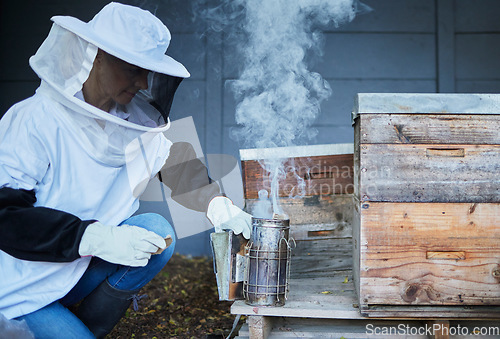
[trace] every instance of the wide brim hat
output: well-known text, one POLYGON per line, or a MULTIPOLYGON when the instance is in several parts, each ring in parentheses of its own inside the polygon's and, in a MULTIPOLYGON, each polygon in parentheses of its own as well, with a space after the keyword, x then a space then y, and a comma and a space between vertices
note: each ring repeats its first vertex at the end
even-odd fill
POLYGON ((171 38, 168 28, 155 16, 148 11, 133 6, 112 2, 105 6, 92 20, 87 23, 70 16, 55 16, 50 19, 57 24, 108 53, 129 63, 151 71, 178 77, 186 78, 191 75, 182 64, 166 54, 171 38))

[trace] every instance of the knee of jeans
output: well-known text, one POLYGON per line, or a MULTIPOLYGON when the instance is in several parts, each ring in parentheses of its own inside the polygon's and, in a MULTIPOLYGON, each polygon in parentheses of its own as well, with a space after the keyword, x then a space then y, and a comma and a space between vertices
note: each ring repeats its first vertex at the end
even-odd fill
POLYGON ((157 234, 164 238, 170 235, 172 238, 173 242, 171 246, 175 245, 176 239, 175 232, 173 228, 169 222, 165 218, 159 214, 153 213, 145 213, 143 214, 136 215, 123 222, 132 225, 144 228, 157 234))
POLYGON ((158 271, 162 269, 168 262, 171 258, 172 257, 175 250, 176 240, 175 234, 169 223, 167 222, 168 226, 171 230, 171 232, 167 232, 166 235, 171 235, 172 239, 172 243, 161 253, 156 255, 153 255, 150 260, 148 266, 152 267, 151 268, 155 267, 159 270, 158 271))

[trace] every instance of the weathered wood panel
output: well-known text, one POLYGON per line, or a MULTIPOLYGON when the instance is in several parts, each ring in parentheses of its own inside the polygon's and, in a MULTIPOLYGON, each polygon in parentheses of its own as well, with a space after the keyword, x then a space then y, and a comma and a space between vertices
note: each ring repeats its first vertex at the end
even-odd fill
POLYGON ((359 128, 360 138, 360 143, 365 144, 377 143, 400 144, 468 144, 472 145, 491 144, 496 145, 500 144, 500 115, 489 115, 483 114, 479 115, 457 114, 428 114, 424 115, 408 114, 364 114, 361 120, 357 123, 355 128, 359 128))
MULTIPOLYGON (((313 319, 271 317, 267 317, 272 321, 272 330, 269 334, 268 339, 292 339, 296 338, 327 339, 337 339, 341 338, 358 339, 376 338, 405 339, 428 339, 429 337, 425 334, 412 334, 398 333, 397 328, 425 328, 425 321, 411 320, 393 320, 379 321, 375 323, 372 319, 362 320, 313 319)), ((251 325, 247 319, 248 325, 243 325, 235 339, 245 339, 254 338, 250 333, 251 325)))
POLYGON ((284 306, 278 307, 254 307, 246 304, 242 301, 236 301, 231 308, 231 312, 237 314, 266 316, 300 317, 342 319, 363 319, 356 305, 355 295, 352 283, 352 277, 350 272, 343 272, 329 277, 319 277, 314 279, 308 278, 303 279, 299 278, 290 280, 289 293, 288 298, 284 306))
POLYGON ((495 15, 491 15, 491 11, 498 6, 498 0, 459 0, 454 2, 455 6, 456 28, 457 33, 472 32, 476 33, 485 32, 500 31, 500 22, 495 15))
MULTIPOLYGON (((445 306, 441 305, 421 306, 410 303, 403 305, 363 305, 358 309, 359 301, 355 293, 356 279, 349 267, 351 246, 359 243, 359 236, 355 235, 352 243, 348 238, 332 238, 319 240, 297 241, 297 246, 292 252, 290 290, 288 298, 284 306, 280 307, 255 307, 247 305, 242 301, 236 301, 231 308, 232 314, 243 314, 251 317, 256 316, 272 317, 273 323, 279 317, 341 319, 365 319, 369 317, 413 318, 434 319, 438 318, 495 319, 500 319, 500 307, 492 306, 465 306, 461 305, 445 306)), ((307 328, 310 329, 314 321, 307 319, 307 328)), ((355 226, 353 232, 360 232, 359 227, 355 226)), ((354 218, 354 225, 359 222, 360 218, 354 218)), ((352 260, 356 262, 356 251, 352 260)), ((440 247, 435 252, 443 252, 440 247)), ((438 262, 451 262, 447 259, 438 262)), ((275 326, 273 326, 273 336, 275 332, 275 326)), ((455 233, 451 232, 451 239, 455 233)), ((307 227, 311 225, 298 225, 307 227)), ((428 251, 424 252, 424 258, 428 251)), ((437 262, 431 259, 428 261, 437 262)))
POLYGON ((272 322, 273 324, 272 318, 260 316, 254 316, 247 319, 249 327, 249 337, 253 339, 267 339, 268 336, 272 329, 272 322))
POLYGON ((420 145, 372 144, 361 144, 359 152, 359 185, 357 195, 363 201, 427 202, 500 202, 500 197, 500 145, 450 145, 427 144, 420 145))
MULTIPOLYGON (((299 189, 300 185, 304 185, 303 195, 310 196, 352 193, 354 191, 353 182, 353 158, 352 154, 343 154, 339 155, 333 155, 293 158, 289 159, 284 162, 284 170, 286 177, 280 183, 279 197, 298 196, 301 191, 299 189)), ((241 162, 244 181, 244 194, 246 199, 257 199, 259 190, 264 189, 270 191, 271 185, 269 178, 269 172, 262 168, 259 161, 251 160, 241 162)))
MULTIPOLYGON (((359 311, 363 317, 369 317, 375 320, 377 318, 408 318, 413 319, 417 318, 432 319, 455 319, 459 318, 466 319, 474 319, 473 324, 470 329, 470 334, 473 328, 480 325, 477 320, 492 319, 488 326, 497 326, 500 315, 500 307, 496 306, 439 306, 435 305, 429 306, 423 306, 377 305, 360 305, 359 311)), ((477 335, 471 334, 470 337, 463 338, 477 338, 477 335)), ((495 334, 492 338, 498 338, 495 334)))
POLYGON ((362 300, 362 295, 360 292, 360 278, 361 256, 360 245, 361 225, 360 204, 356 197, 354 197, 353 223, 352 226, 352 241, 353 271, 353 285, 356 292, 357 300, 362 300))
MULTIPOLYGON (((499 339, 500 331, 497 321, 447 320, 405 320, 399 319, 378 320, 374 319, 356 320, 316 319, 290 318, 272 317, 273 328, 268 339, 274 339, 311 338, 316 339, 321 338, 338 339, 342 337, 352 339, 382 338, 399 339, 442 339, 446 338, 459 339, 499 339), (426 332, 426 328, 431 329, 426 332)), ((249 330, 247 325, 243 325, 236 339, 249 339, 249 330)), ((431 312, 436 314, 439 309, 431 312)))
POLYGON ((292 250, 291 269, 291 278, 309 278, 313 279, 323 277, 329 277, 346 272, 347 277, 352 269, 352 243, 351 238, 332 238, 332 239, 296 241, 296 247, 292 250))
POLYGON ((444 93, 451 93, 455 92, 455 64, 454 60, 455 56, 454 52, 455 48, 454 22, 455 24, 454 8, 455 0, 441 0, 435 2, 438 19, 436 25, 436 40, 437 45, 436 49, 437 53, 437 67, 438 71, 437 76, 437 92, 444 93))
POLYGON ((500 31, 495 33, 473 34, 464 34, 456 35, 456 50, 455 67, 457 79, 491 79, 491 80, 500 78, 500 31))
POLYGON ((358 310, 358 303, 352 282, 352 276, 350 271, 341 271, 332 276, 311 278, 291 278, 290 283, 290 290, 288 298, 284 306, 278 307, 256 307, 245 304, 242 300, 236 301, 231 308, 231 313, 250 316, 308 318, 367 320, 366 316, 383 318, 390 317, 398 319, 413 318, 434 319, 438 318, 485 319, 500 319, 500 307, 494 306, 439 306, 397 305, 389 306, 385 305, 367 306, 362 305, 358 310))
MULTIPOLYGON (((354 178, 356 202, 353 224, 353 272, 362 314, 370 316, 435 316, 438 307, 445 305, 500 305, 500 247, 497 240, 500 236, 499 220, 500 204, 500 179, 497 174, 500 169, 500 122, 496 97, 485 95, 422 95, 404 94, 374 95, 360 96, 356 111, 360 113, 356 121, 354 158, 355 166, 354 178), (409 305, 420 305, 428 307, 412 309, 409 305)), ((449 316, 463 312, 460 308, 440 309, 449 316)), ((494 310, 481 308, 477 314, 482 317, 494 310)))
POLYGON ((436 79, 435 34, 413 34, 404 32, 399 34, 379 33, 354 33, 331 34, 325 35, 325 48, 323 62, 319 62, 313 70, 319 72, 324 78, 401 79, 436 79))
POLYGON ((500 203, 485 204, 415 203, 380 203, 361 203, 359 240, 360 258, 359 296, 361 304, 408 305, 500 305, 500 226, 500 203))
MULTIPOLYGON (((332 31, 353 32, 365 32, 369 31, 382 32, 397 32, 434 33, 436 22, 432 20, 435 16, 435 0, 407 0, 403 1, 385 0, 366 0, 362 2, 374 10, 358 16, 350 23, 346 25, 342 25, 338 28, 332 27, 332 31)), ((364 9, 361 5, 360 10, 364 9)))
POLYGON ((191 75, 192 80, 205 80, 208 72, 206 62, 200 62, 205 60, 207 56, 206 52, 194 54, 192 50, 205 51, 206 45, 207 42, 199 37, 196 33, 177 33, 172 40, 170 45, 168 54, 177 60, 181 61, 183 65, 187 68, 191 75))
POLYGON ((456 92, 465 93, 500 93, 500 80, 494 79, 496 80, 476 80, 460 80, 456 81, 456 92))

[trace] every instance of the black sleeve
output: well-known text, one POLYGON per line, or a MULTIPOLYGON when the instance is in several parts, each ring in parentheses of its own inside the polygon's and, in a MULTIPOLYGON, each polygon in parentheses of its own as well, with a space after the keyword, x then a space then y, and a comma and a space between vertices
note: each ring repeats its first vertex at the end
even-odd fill
POLYGON ((183 206, 196 211, 206 212, 209 203, 213 197, 222 195, 218 184, 209 177, 207 168, 203 162, 197 158, 196 153, 192 145, 186 142, 177 142, 172 145, 169 156, 159 173, 159 179, 172 190, 172 199, 183 206))
POLYGON ((22 260, 57 262, 70 262, 80 257, 78 250, 81 238, 87 226, 96 220, 83 221, 74 215, 58 210, 42 207, 33 207, 36 200, 35 192, 21 189, 4 188, 0 188, 0 249, 12 256, 22 260))

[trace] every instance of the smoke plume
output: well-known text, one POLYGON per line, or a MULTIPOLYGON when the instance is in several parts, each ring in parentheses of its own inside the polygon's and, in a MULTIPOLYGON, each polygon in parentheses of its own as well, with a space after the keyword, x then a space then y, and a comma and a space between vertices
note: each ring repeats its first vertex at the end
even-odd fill
MULTIPOLYGON (((247 148, 265 148, 292 146, 306 144, 314 138, 317 132, 312 126, 319 114, 321 102, 331 95, 331 88, 321 75, 310 70, 307 61, 308 53, 320 54, 323 36, 321 29, 330 25, 337 26, 353 19, 360 4, 354 0, 223 0, 219 7, 204 10, 204 17, 211 19, 212 27, 217 30, 223 30, 230 37, 236 37, 236 48, 238 52, 241 73, 238 78, 227 83, 233 91, 237 104, 235 116, 238 127, 231 130, 231 137, 247 148), (228 26, 232 28, 232 32, 227 31, 228 26)), ((269 172, 272 183, 270 195, 275 214, 283 214, 278 203, 278 184, 284 175, 281 158, 262 162, 263 167, 269 172)), ((263 218, 269 215, 255 215, 263 218)))

